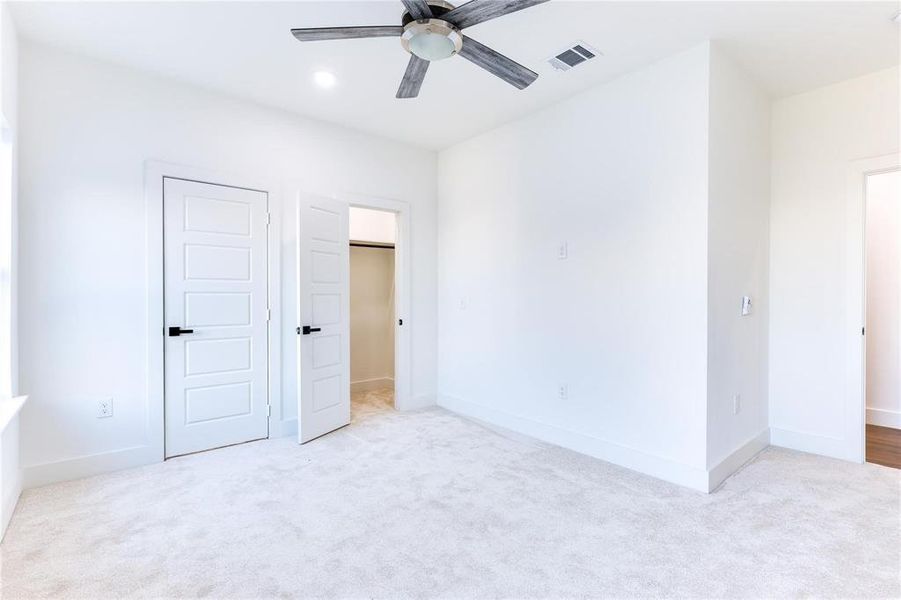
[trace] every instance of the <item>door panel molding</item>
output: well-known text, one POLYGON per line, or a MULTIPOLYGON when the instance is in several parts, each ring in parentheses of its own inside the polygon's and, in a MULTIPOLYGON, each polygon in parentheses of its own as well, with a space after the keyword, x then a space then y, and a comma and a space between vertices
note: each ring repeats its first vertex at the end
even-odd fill
POLYGON ((301 193, 298 198, 297 249, 298 347, 298 441, 303 444, 350 423, 349 281, 348 207, 346 203, 330 197, 301 193))

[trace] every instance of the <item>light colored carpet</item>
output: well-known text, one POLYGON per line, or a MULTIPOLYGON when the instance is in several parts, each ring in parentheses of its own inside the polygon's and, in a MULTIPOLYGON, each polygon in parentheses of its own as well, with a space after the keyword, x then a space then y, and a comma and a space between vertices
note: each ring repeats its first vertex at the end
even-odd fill
POLYGON ((3 598, 213 597, 220 598, 333 597, 553 598, 576 597, 899 597, 899 471, 874 465, 857 465, 779 449, 768 449, 714 494, 706 496, 555 447, 483 427, 438 408, 406 413, 390 411, 390 393, 371 392, 356 397, 353 425, 301 447, 288 438, 242 445, 122 472, 30 490, 22 498, 1 549, 3 598))

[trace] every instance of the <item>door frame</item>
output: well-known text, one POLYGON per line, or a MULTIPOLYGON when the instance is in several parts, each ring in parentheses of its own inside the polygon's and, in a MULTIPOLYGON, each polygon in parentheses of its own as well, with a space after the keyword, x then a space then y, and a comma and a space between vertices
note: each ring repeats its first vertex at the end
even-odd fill
POLYGON ((847 183, 846 226, 846 299, 846 393, 845 418, 849 457, 860 464, 866 461, 866 240, 866 210, 867 180, 869 176, 901 170, 901 155, 894 153, 886 155, 852 161, 849 166, 847 183))
POLYGON ((399 326, 395 320, 395 359, 394 364, 395 410, 408 410, 418 407, 412 396, 412 329, 415 325, 411 300, 411 246, 412 235, 411 224, 411 208, 408 202, 356 193, 338 193, 337 199, 347 203, 348 207, 372 209, 394 213, 396 221, 396 235, 394 251, 395 263, 394 275, 395 279, 395 319, 403 319, 404 325, 399 326))
POLYGON ((147 305, 146 438, 161 462, 165 460, 165 412, 164 330, 165 326, 164 303, 164 260, 163 179, 170 178, 266 192, 270 223, 267 242, 267 291, 270 316, 268 331, 268 355, 267 384, 269 412, 268 425, 268 439, 282 436, 281 377, 281 198, 279 187, 270 182, 250 175, 232 173, 153 160, 147 160, 144 167, 147 305))

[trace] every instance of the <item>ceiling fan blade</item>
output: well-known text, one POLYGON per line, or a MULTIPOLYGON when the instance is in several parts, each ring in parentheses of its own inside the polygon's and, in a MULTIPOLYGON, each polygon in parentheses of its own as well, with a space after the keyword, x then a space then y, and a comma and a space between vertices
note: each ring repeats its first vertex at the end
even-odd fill
POLYGON ((521 90, 526 88, 538 78, 538 74, 480 43, 464 35, 462 47, 458 54, 521 90))
POLYGON ((402 0, 403 3, 408 13, 416 20, 432 18, 433 14, 426 0, 402 0))
POLYGON ((441 18, 453 24, 461 29, 507 14, 549 1, 547 0, 472 0, 447 12, 441 18))
POLYGON ((403 33, 403 27, 399 26, 361 26, 357 27, 332 27, 292 29, 291 32, 298 41, 312 41, 380 37, 400 37, 403 33))
POLYGON ((429 61, 420 58, 412 54, 396 96, 398 98, 413 98, 417 97, 430 63, 429 61))

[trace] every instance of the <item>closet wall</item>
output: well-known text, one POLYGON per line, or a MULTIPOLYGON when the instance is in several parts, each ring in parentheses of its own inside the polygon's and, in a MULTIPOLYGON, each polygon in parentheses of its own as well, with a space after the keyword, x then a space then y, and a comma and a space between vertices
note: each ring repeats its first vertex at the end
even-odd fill
POLYGON ((350 251, 350 279, 351 379, 353 391, 393 386, 394 366, 394 248, 378 248, 351 246, 350 251))

